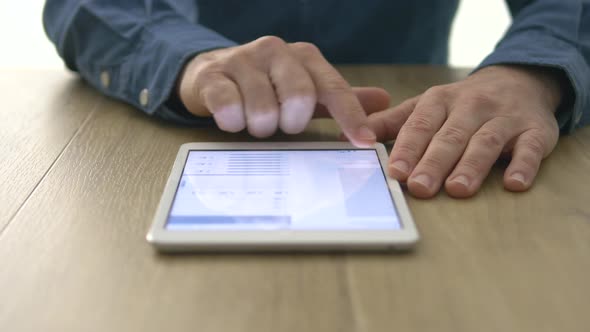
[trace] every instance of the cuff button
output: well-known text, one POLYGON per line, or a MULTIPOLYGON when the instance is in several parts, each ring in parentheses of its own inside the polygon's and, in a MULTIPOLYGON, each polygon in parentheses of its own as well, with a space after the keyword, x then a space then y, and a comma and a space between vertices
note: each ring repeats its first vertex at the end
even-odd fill
POLYGON ((100 81, 102 85, 104 88, 108 88, 110 85, 110 75, 108 71, 102 71, 100 74, 100 81))
POLYGON ((139 101, 140 105, 144 107, 148 105, 149 101, 149 93, 148 89, 144 89, 140 92, 139 97, 139 101))

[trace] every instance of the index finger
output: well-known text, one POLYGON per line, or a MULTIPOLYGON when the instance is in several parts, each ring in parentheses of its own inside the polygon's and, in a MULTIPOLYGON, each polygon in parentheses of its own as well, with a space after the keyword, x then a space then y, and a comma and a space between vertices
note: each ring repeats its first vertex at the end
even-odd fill
POLYGON ((331 66, 314 44, 306 43, 295 43, 290 45, 296 55, 308 71, 317 89, 317 102, 325 106, 330 114, 339 125, 343 132, 352 143, 359 147, 365 147, 372 146, 376 141, 376 136, 368 125, 368 119, 356 96, 349 85, 333 66, 331 66))

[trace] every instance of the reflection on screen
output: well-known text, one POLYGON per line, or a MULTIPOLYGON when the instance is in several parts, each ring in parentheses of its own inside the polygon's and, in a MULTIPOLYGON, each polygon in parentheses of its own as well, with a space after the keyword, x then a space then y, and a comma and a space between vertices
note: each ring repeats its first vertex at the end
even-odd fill
POLYGON ((305 229, 310 230, 324 230, 397 229, 401 228, 376 152, 372 150, 264 150, 260 151, 222 150, 216 151, 190 151, 183 172, 167 222, 167 229, 178 230, 234 229, 245 230, 305 229))

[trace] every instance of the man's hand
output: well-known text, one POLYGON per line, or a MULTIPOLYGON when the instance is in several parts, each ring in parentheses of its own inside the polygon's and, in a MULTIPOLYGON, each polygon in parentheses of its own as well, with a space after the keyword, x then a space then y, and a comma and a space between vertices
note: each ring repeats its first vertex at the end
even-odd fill
POLYGON ((421 95, 408 100, 397 107, 369 115, 370 125, 380 140, 396 139, 390 158, 390 175, 401 181, 406 181, 410 192, 417 197, 426 198, 434 196, 444 184, 447 194, 456 197, 469 197, 476 193, 493 165, 502 153, 510 153, 512 159, 504 174, 504 188, 513 191, 523 191, 530 188, 542 161, 555 147, 560 133, 554 114, 561 100, 560 76, 553 71, 531 67, 511 66, 492 66, 480 70, 464 80, 456 83, 431 88, 421 95))
POLYGON ((192 59, 186 66, 181 75, 178 86, 179 97, 189 111, 198 116, 213 116, 219 128, 229 132, 237 132, 246 128, 251 135, 261 138, 271 136, 279 127, 284 133, 294 134, 303 131, 314 114, 321 116, 329 115, 334 118, 348 139, 360 147, 372 145, 376 140, 376 136, 369 127, 366 113, 383 110, 389 106, 389 94, 382 89, 372 88, 352 89, 339 73, 325 59, 315 45, 307 43, 296 43, 288 44, 276 37, 266 36, 245 45, 203 53, 192 59))

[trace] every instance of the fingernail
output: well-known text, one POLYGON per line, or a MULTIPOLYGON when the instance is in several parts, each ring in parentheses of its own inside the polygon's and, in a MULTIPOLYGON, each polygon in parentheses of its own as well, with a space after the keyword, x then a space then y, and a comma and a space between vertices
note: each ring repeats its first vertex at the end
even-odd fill
POLYGON ((308 97, 293 97, 288 99, 281 105, 280 126, 283 131, 287 133, 298 133, 304 130, 312 117, 315 106, 315 100, 308 97))
POLYGON ((516 172, 511 175, 511 177, 512 179, 521 183, 524 185, 526 184, 524 175, 523 174, 519 172, 516 172))
POLYGON ((376 140, 376 136, 374 132, 368 127, 367 126, 363 126, 359 128, 358 133, 359 138, 369 141, 374 141, 376 140))
POLYGON ((421 174, 414 177, 413 176, 412 181, 420 184, 425 187, 425 188, 430 189, 432 182, 431 177, 425 174, 421 174))
POLYGON ((469 187, 470 183, 469 179, 465 176, 464 175, 460 175, 456 177, 450 182, 460 183, 458 184, 460 184, 467 188, 469 187))
POLYGON ((213 114, 213 116, 219 128, 225 131, 236 132, 244 129, 245 125, 245 117, 241 105, 231 105, 222 108, 218 111, 213 114))
POLYGON ((409 164, 403 160, 398 160, 394 162, 393 162, 390 167, 394 168, 400 172, 404 173, 405 174, 409 173, 410 169, 409 164))

